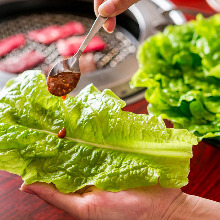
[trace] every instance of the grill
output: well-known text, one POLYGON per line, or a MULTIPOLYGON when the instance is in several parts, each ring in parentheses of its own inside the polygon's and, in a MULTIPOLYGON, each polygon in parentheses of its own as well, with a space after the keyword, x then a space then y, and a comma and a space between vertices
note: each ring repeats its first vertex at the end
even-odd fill
MULTIPOLYGON (((97 70, 91 73, 83 74, 77 87, 70 95, 75 95, 85 86, 92 83, 101 90, 108 88, 112 89, 119 97, 124 99, 128 105, 144 97, 144 89, 140 88, 130 89, 129 82, 132 76, 138 68, 138 64, 136 58, 137 49, 139 44, 149 36, 157 32, 163 27, 170 23, 179 24, 183 23, 184 19, 181 13, 171 10, 173 6, 167 0, 142 0, 142 2, 137 3, 124 13, 117 17, 117 27, 113 34, 109 34, 102 30, 98 33, 107 44, 107 49, 101 52, 96 52, 94 56, 97 70), (164 11, 170 11, 164 15, 164 11)), ((48 0, 37 1, 31 0, 15 0, 11 1, 2 2, 0 6, 0 37, 3 38, 19 33, 26 33, 31 30, 45 27, 54 24, 62 25, 70 21, 80 21, 86 28, 87 33, 95 19, 93 9, 93 0, 66 0, 64 5, 61 0, 56 0, 52 1, 48 0)), ((34 68, 44 70, 56 62, 61 59, 56 49, 56 43, 53 43, 48 46, 27 39, 27 44, 20 49, 15 50, 8 54, 5 58, 18 55, 22 52, 33 49, 42 52, 46 57, 45 62, 34 68)), ((15 75, 2 73, 7 79, 15 75)), ((2 79, 1 84, 5 83, 4 77, 2 79)))
MULTIPOLYGON (((88 18, 65 13, 41 13, 39 14, 32 14, 24 16, 20 16, 12 20, 7 20, 0 23, 0 36, 3 38, 20 33, 26 33, 32 30, 42 28, 55 24, 62 25, 68 22, 73 21, 79 21, 84 24, 87 33, 95 20, 88 18)), ((98 33, 107 44, 108 48, 104 51, 95 53, 95 62, 98 70, 107 67, 114 67, 120 62, 126 58, 130 53, 134 53, 136 50, 137 40, 133 36, 128 34, 124 34, 126 30, 122 30, 122 27, 117 27, 114 33, 110 34, 106 33, 103 29, 98 33)), ((34 49, 42 52, 46 58, 45 63, 35 67, 35 69, 44 69, 60 60, 61 58, 58 53, 56 47, 56 43, 53 43, 47 46, 40 43, 38 43, 27 38, 27 42, 25 46, 20 49, 15 50, 8 54, 5 58, 18 55, 22 52, 28 51, 34 49)))

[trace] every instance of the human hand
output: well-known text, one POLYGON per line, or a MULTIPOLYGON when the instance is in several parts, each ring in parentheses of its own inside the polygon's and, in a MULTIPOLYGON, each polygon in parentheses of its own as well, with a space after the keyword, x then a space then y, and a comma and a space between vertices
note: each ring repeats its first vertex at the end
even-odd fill
POLYGON ((104 26, 105 30, 110 33, 115 29, 116 23, 116 16, 120 14, 130 7, 133 4, 139 1, 139 0, 99 0, 94 0, 94 8, 96 16, 99 14, 105 17, 111 17, 105 22, 104 26))
POLYGON ((48 203, 68 213, 77 220, 91 219, 100 220, 110 220, 116 219, 125 220, 158 219, 156 220, 163 219, 172 202, 178 197, 183 194, 180 189, 173 189, 163 188, 158 185, 126 190, 115 193, 101 190, 93 186, 87 187, 80 190, 75 193, 63 194, 58 191, 52 184, 38 183, 28 185, 22 184, 21 190, 28 193, 34 194, 48 203))

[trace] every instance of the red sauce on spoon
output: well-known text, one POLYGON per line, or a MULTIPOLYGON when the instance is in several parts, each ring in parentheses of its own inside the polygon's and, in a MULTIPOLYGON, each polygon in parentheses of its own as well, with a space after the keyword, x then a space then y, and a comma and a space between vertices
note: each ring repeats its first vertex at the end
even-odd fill
POLYGON ((47 84, 48 90, 52 95, 59 96, 64 96, 71 92, 77 85, 79 81, 81 73, 80 75, 80 73, 64 72, 59 74, 55 76, 49 76, 47 79, 47 84))

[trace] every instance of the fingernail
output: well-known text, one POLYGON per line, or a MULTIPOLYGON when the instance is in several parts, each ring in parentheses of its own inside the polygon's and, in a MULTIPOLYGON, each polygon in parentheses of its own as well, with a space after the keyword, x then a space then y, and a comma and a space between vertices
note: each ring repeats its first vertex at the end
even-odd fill
POLYGON ((29 189, 27 185, 22 185, 20 188, 21 191, 24 192, 35 195, 37 194, 34 192, 30 189, 29 189))
POLYGON ((107 1, 101 4, 98 9, 99 14, 101 14, 103 16, 108 16, 106 17, 113 15, 111 14, 115 13, 115 7, 112 1, 113 0, 107 0, 107 1))
POLYGON ((103 25, 103 27, 105 30, 106 31, 110 34, 113 33, 114 30, 109 30, 109 24, 107 23, 103 25))

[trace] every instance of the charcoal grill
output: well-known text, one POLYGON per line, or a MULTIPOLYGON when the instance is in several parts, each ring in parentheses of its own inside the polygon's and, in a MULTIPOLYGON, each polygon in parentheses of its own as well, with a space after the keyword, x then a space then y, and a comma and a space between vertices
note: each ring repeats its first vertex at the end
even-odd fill
MULTIPOLYGON (((82 75, 80 82, 75 90, 70 95, 74 95, 87 85, 92 83, 101 90, 108 88, 113 90, 119 97, 123 99, 129 104, 133 103, 144 97, 144 88, 130 89, 129 82, 132 76, 138 70, 138 64, 136 58, 137 47, 149 36, 156 33, 168 24, 182 24, 185 20, 181 13, 173 9, 173 5, 169 2, 165 0, 143 0, 129 8, 126 12, 117 17, 117 27, 113 34, 109 34, 102 30, 98 33, 109 46, 104 51, 95 53, 95 62, 97 67, 96 71, 82 75), (169 11, 168 14, 163 12, 169 11)), ((49 25, 56 24, 60 25, 73 20, 82 22, 88 31, 92 24, 95 18, 93 10, 93 0, 65 0, 65 4, 60 0, 6 0, 0 2, 0 38, 8 37, 17 33, 26 33, 31 30, 45 27, 49 25)), ((43 53, 46 57, 45 62, 34 69, 41 69, 41 70, 61 59, 56 49, 55 42, 47 46, 41 44, 27 39, 27 44, 20 49, 15 50, 2 59, 12 56, 15 56, 23 51, 34 49, 43 53)), ((9 73, 0 73, 1 77, 0 87, 10 78, 16 75, 9 73)))

